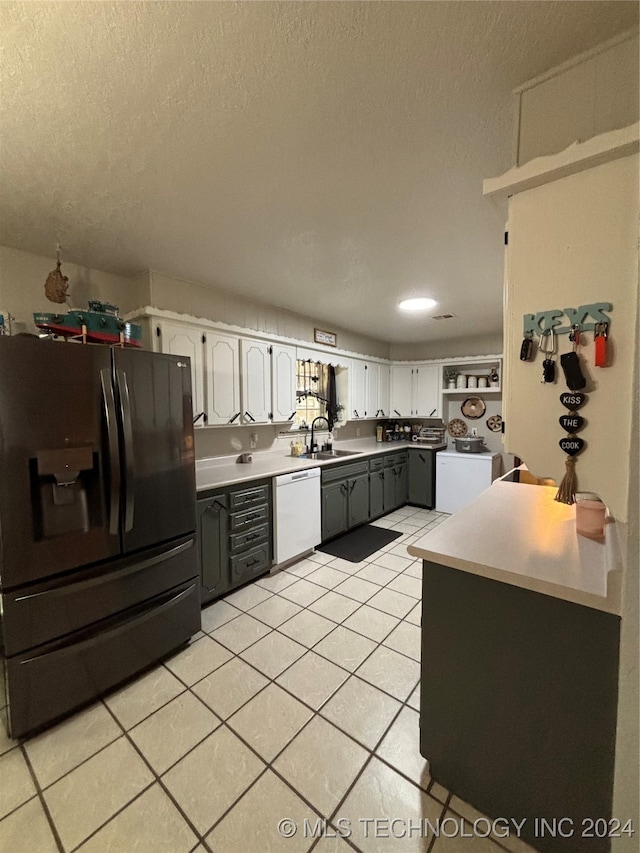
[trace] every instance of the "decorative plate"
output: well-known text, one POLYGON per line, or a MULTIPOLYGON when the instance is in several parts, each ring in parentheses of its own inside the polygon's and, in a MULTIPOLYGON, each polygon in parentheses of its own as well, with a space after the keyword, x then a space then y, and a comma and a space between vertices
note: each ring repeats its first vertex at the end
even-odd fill
POLYGON ((468 429, 466 424, 463 420, 459 419, 453 419, 448 422, 447 429, 450 435, 455 438, 458 438, 466 436, 468 429))
POLYGON ((500 432, 502 427, 502 417, 499 415, 494 415, 487 418, 487 425, 489 429, 493 432, 500 432))
POLYGON ((461 407, 461 411, 464 416, 470 419, 478 419, 482 417, 486 410, 486 406, 483 400, 479 397, 468 397, 463 403, 461 407))

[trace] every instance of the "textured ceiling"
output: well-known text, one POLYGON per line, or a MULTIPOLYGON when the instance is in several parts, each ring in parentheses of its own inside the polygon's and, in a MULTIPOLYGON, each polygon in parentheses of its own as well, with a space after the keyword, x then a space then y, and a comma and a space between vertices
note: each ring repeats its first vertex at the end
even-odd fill
POLYGON ((511 164, 511 88, 637 23, 637 4, 604 2, 119 2, 0 3, 2 54, 0 244, 51 256, 58 240, 68 261, 129 276, 148 268, 229 290, 388 341, 419 341, 496 331, 501 328, 503 215, 481 192, 482 179, 505 171, 511 164), (425 293, 438 299, 437 313, 452 312, 457 319, 445 322, 400 317, 395 307, 399 297, 425 293))

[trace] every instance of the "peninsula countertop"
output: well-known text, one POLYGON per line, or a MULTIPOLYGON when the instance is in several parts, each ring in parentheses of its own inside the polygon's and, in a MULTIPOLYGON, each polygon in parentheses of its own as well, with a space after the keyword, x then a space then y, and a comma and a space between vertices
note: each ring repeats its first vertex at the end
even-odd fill
POLYGON ((431 444, 407 441, 377 442, 374 438, 356 439, 334 443, 334 448, 352 451, 352 455, 335 457, 331 459, 311 459, 292 456, 285 452, 285 448, 255 453, 251 463, 237 463, 238 455, 205 458, 196 462, 196 486, 197 492, 209 491, 213 489, 293 472, 305 469, 358 461, 373 456, 406 450, 435 452, 446 448, 447 444, 431 444))
POLYGON ((617 524, 610 518, 605 526, 605 543, 596 542, 576 534, 575 507, 554 501, 557 488, 497 480, 471 503, 461 509, 407 548, 409 554, 418 558, 616 615, 621 613, 621 562, 618 540, 617 524))

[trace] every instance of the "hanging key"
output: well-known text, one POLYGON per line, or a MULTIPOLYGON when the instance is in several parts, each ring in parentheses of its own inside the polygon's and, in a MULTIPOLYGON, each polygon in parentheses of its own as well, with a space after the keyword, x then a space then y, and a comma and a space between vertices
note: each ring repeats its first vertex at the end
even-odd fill
POLYGON ((520 353, 520 361, 526 361, 531 360, 533 352, 533 334, 530 332, 528 332, 523 339, 521 346, 520 353))
POLYGON ((607 367, 607 341, 609 324, 606 322, 598 322, 595 326, 594 338, 595 352, 595 367, 607 367))
POLYGON ((538 348, 544 353, 546 357, 543 362, 543 371, 541 379, 541 383, 554 383, 556 378, 556 366, 553 357, 556 351, 556 339, 553 327, 540 335, 538 348))
POLYGON ((542 377, 541 382, 546 384, 549 383, 554 383, 556 378, 556 365, 554 361, 550 358, 546 358, 543 362, 543 373, 542 377))

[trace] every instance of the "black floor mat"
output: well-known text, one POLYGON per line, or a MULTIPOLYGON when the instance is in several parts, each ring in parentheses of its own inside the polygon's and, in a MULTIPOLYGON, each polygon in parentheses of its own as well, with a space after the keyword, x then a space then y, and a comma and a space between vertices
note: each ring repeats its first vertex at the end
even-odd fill
POLYGON ((327 543, 317 547, 315 550, 356 563, 364 560, 373 553, 403 534, 400 532, 371 525, 364 525, 327 543))

